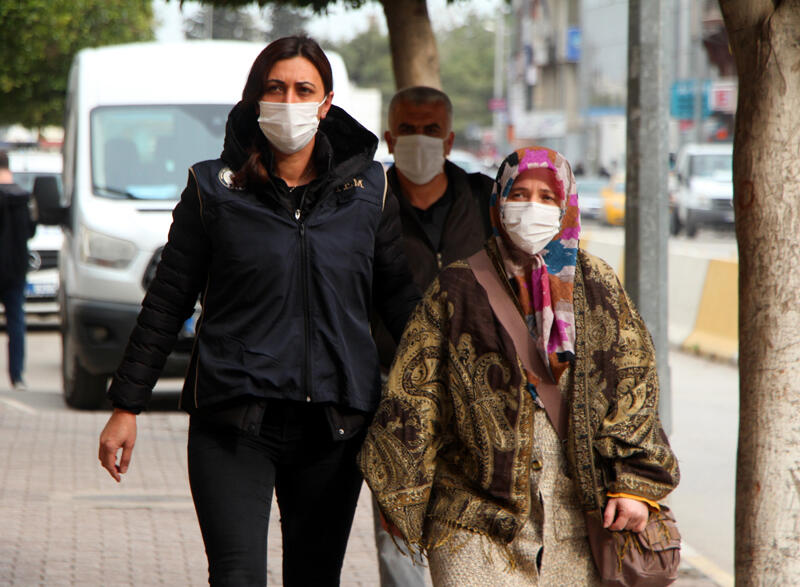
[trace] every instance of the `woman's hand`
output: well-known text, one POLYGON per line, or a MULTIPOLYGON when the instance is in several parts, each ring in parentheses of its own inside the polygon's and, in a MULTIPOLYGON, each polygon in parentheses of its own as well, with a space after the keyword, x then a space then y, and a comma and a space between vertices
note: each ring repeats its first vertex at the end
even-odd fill
POLYGON ((126 474, 131 459, 137 432, 136 415, 128 411, 115 408, 100 436, 99 449, 99 459, 102 465, 118 483, 121 479, 121 474, 126 474), (122 448, 122 454, 117 465, 117 452, 122 448))
POLYGON ((630 530, 636 532, 641 532, 645 527, 647 523, 649 515, 649 508, 645 503, 634 499, 622 497, 610 498, 605 509, 603 519, 603 527, 613 531, 626 530, 630 530))

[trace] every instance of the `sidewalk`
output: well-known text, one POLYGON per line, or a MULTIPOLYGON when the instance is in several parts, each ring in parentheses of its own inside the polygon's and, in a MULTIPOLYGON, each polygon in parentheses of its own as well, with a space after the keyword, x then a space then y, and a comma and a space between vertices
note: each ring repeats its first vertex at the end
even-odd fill
MULTIPOLYGON (((97 437, 108 416, 107 412, 79 412, 65 409, 58 394, 35 389, 23 395, 0 388, 0 586, 101 586, 112 585, 151 586, 207 585, 206 560, 188 489, 185 455, 187 416, 168 410, 140 416, 137 445, 130 472, 119 486, 101 469, 97 460, 97 437)), ((378 580, 369 496, 366 487, 362 492, 344 564, 341 584, 346 587, 377 586, 378 580)), ((270 523, 268 578, 270 585, 281 585, 280 552, 280 530, 275 514, 270 523)), ((713 587, 717 584, 686 564, 676 587, 713 587)))

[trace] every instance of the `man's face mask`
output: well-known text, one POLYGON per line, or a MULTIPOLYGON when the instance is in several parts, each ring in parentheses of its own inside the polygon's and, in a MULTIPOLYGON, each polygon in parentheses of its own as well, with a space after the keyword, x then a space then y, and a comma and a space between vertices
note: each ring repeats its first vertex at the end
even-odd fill
POLYGON ((437 175, 443 171, 445 158, 444 153, 444 139, 417 134, 413 135, 403 135, 396 138, 393 150, 395 164, 398 170, 411 182, 418 185, 423 185, 428 183, 437 175))

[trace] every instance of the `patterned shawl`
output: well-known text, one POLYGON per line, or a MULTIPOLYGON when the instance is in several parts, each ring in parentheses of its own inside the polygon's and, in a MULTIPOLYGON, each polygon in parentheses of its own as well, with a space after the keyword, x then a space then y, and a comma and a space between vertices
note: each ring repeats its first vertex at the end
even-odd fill
MULTIPOLYGON (((568 161, 559 153, 544 147, 533 146, 515 151, 504 160, 498 172, 490 202, 490 215, 496 242, 504 263, 508 277, 516 282, 519 301, 530 331, 543 358, 557 381, 575 357, 575 319, 573 305, 573 287, 580 229, 580 222, 576 184, 568 161), (515 180, 520 173, 530 168, 544 168, 552 171, 559 191, 558 195, 562 212, 560 231, 539 254, 530 255, 515 247, 502 226, 501 213, 515 180)), ((534 385, 539 379, 528 372, 528 382, 534 385)), ((535 389, 530 390, 536 398, 535 389)))

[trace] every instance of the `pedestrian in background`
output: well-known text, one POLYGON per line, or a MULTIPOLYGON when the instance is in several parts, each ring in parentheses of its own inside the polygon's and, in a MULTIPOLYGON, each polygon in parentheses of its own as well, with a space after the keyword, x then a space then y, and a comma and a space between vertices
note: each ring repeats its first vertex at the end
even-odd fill
MULTIPOLYGON (((446 159, 452 149, 455 136, 452 130, 453 106, 447 94, 434 88, 418 86, 399 90, 391 100, 388 111, 388 129, 383 136, 395 161, 387 173, 389 184, 399 203, 399 216, 402 224, 403 248, 410 261, 415 283, 424 291, 444 266, 479 250, 491 232, 488 215, 488 203, 494 180, 481 173, 469 173, 446 159)), ((415 560, 397 548, 395 542, 383 526, 377 504, 372 502, 381 587, 421 587, 425 585, 425 568, 418 556, 415 560)), ((395 341, 379 320, 374 330, 380 356, 382 373, 387 374, 396 349, 395 341)))
POLYGON ((15 183, 9 167, 9 159, 7 151, 0 151, 0 302, 4 307, 8 345, 8 371, 12 388, 18 391, 23 391, 27 389, 23 376, 24 372, 26 327, 24 308, 26 277, 29 261, 27 241, 35 234, 36 224, 30 212, 30 194, 15 183))
POLYGON ((500 167, 491 200, 491 218, 495 233, 481 253, 446 267, 431 285, 408 324, 384 389, 384 394, 360 454, 360 466, 386 518, 408 544, 428 555, 434 587, 599 585, 599 577, 592 558, 583 511, 602 511, 605 528, 641 532, 650 512, 679 482, 678 464, 659 422, 655 355, 649 333, 610 266, 577 247, 580 234, 578 197, 571 168, 563 155, 542 147, 530 147, 510 154, 500 167), (494 304, 471 268, 478 258, 483 260, 533 341, 542 367, 556 383, 568 418, 563 444, 538 393, 544 377, 525 369, 511 337, 493 313, 494 304))
POLYGON ((387 190, 383 168, 372 160, 379 140, 333 103, 331 64, 315 40, 294 35, 271 42, 255 60, 240 101, 230 112, 221 159, 195 164, 174 214, 167 244, 122 361, 108 392, 115 409, 100 437, 100 462, 117 481, 128 468, 136 434, 136 416, 145 406, 182 323, 191 315, 200 294, 202 311, 180 405, 190 413, 188 463, 191 489, 209 563, 211 585, 266 585, 267 527, 274 490, 277 497, 282 531, 284 586, 337 586, 362 480, 354 459, 379 399, 379 364, 368 321, 373 300, 390 331, 398 338, 419 297, 402 251, 396 199, 387 190))

